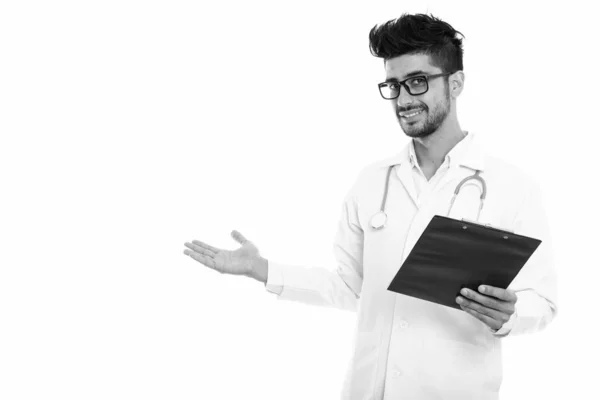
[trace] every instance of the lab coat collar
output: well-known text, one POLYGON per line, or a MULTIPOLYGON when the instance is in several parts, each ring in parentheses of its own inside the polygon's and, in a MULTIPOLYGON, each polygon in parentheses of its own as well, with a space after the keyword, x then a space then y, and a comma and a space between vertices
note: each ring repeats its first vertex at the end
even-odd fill
MULTIPOLYGON (((458 165, 475 170, 483 171, 485 166, 485 150, 481 141, 473 132, 469 132, 467 136, 462 140, 468 140, 464 149, 458 149, 454 148, 448 153, 452 157, 456 157, 458 165), (458 150, 458 154, 453 154, 455 149, 458 150)), ((410 157, 414 150, 412 139, 405 146, 402 151, 388 161, 387 166, 396 165, 400 165, 411 166, 410 157)))

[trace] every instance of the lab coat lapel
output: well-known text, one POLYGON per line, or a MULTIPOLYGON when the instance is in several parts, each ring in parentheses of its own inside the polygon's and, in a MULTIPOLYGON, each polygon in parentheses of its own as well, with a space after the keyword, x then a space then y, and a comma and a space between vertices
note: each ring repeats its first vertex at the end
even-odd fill
MULTIPOLYGON (((443 202, 447 201, 447 208, 443 209, 443 214, 439 211, 441 215, 446 216, 451 199, 459 183, 465 178, 473 175, 477 171, 484 171, 485 152, 477 136, 474 136, 467 151, 460 160, 455 160, 448 171, 442 179, 436 189, 436 193, 443 194, 443 202)), ((455 211, 453 207, 449 216, 456 215, 465 214, 466 210, 478 209, 479 199, 479 195, 466 194, 469 192, 479 193, 478 184, 474 181, 470 181, 461 188, 459 196, 462 199, 456 203, 466 203, 455 211), (465 199, 471 199, 476 202, 465 202, 465 199), (464 188, 466 196, 462 196, 464 188), (459 210, 461 209, 465 210, 465 212, 459 210)), ((475 217, 475 213, 470 217, 475 217)), ((470 216, 471 212, 466 213, 470 216)))
POLYGON ((463 205, 465 198, 471 199, 474 196, 463 196, 463 193, 469 191, 466 183, 461 190, 454 205, 448 214, 452 198, 459 183, 465 178, 473 175, 476 171, 469 168, 456 166, 455 167, 451 167, 436 189, 437 195, 437 214, 439 215, 453 217, 464 214, 464 211, 469 210, 473 208, 470 203, 467 205, 463 205), (438 206, 443 203, 443 207, 438 206))
POLYGON ((475 171, 469 168, 462 167, 456 166, 452 166, 448 171, 441 180, 438 185, 435 191, 439 193, 442 192, 446 192, 450 190, 448 186, 454 187, 451 190, 453 195, 456 186, 463 179, 475 173, 475 171))
POLYGON ((412 165, 407 161, 403 161, 400 166, 396 168, 396 174, 412 201, 414 205, 418 208, 417 195, 415 186, 412 174, 412 165))

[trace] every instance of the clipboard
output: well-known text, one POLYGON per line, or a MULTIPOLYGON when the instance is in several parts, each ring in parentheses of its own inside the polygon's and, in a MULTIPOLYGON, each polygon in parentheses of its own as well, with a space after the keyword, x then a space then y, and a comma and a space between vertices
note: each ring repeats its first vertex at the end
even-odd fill
POLYGON ((438 215, 435 215, 428 225, 389 285, 388 290, 460 310, 460 306, 455 301, 461 289, 465 287, 478 292, 478 287, 482 284, 506 289, 541 243, 540 240, 467 220, 458 220, 438 215))

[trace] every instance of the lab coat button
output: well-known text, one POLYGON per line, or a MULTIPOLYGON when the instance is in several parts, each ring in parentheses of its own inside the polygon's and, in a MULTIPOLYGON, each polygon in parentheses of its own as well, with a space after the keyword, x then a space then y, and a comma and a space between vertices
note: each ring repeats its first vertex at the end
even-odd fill
POLYGON ((402 376, 403 375, 403 371, 400 369, 397 368, 392 371, 392 373, 393 377, 398 378, 402 376))
POLYGON ((395 323, 394 328, 396 331, 401 330, 403 330, 407 328, 408 326, 408 322, 404 320, 395 323))

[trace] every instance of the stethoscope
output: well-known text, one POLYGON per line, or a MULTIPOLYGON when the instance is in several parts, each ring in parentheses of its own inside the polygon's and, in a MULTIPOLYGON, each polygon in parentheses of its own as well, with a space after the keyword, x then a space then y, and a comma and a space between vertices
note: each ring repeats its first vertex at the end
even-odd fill
MULTIPOLYGON (((478 222, 484 203, 486 195, 486 184, 483 178, 479 175, 481 171, 477 170, 474 175, 469 176, 463 179, 457 186, 455 190, 446 216, 449 215, 455 200, 463 185, 470 180, 476 180, 481 183, 482 187, 480 198, 480 205, 477 216, 476 222, 478 222)), ((385 212, 385 206, 387 198, 390 176, 391 172, 395 165, 389 167, 387 175, 384 195, 380 211, 373 215, 371 219, 371 225, 374 230, 379 230, 385 227, 387 222, 387 215, 385 212)))

